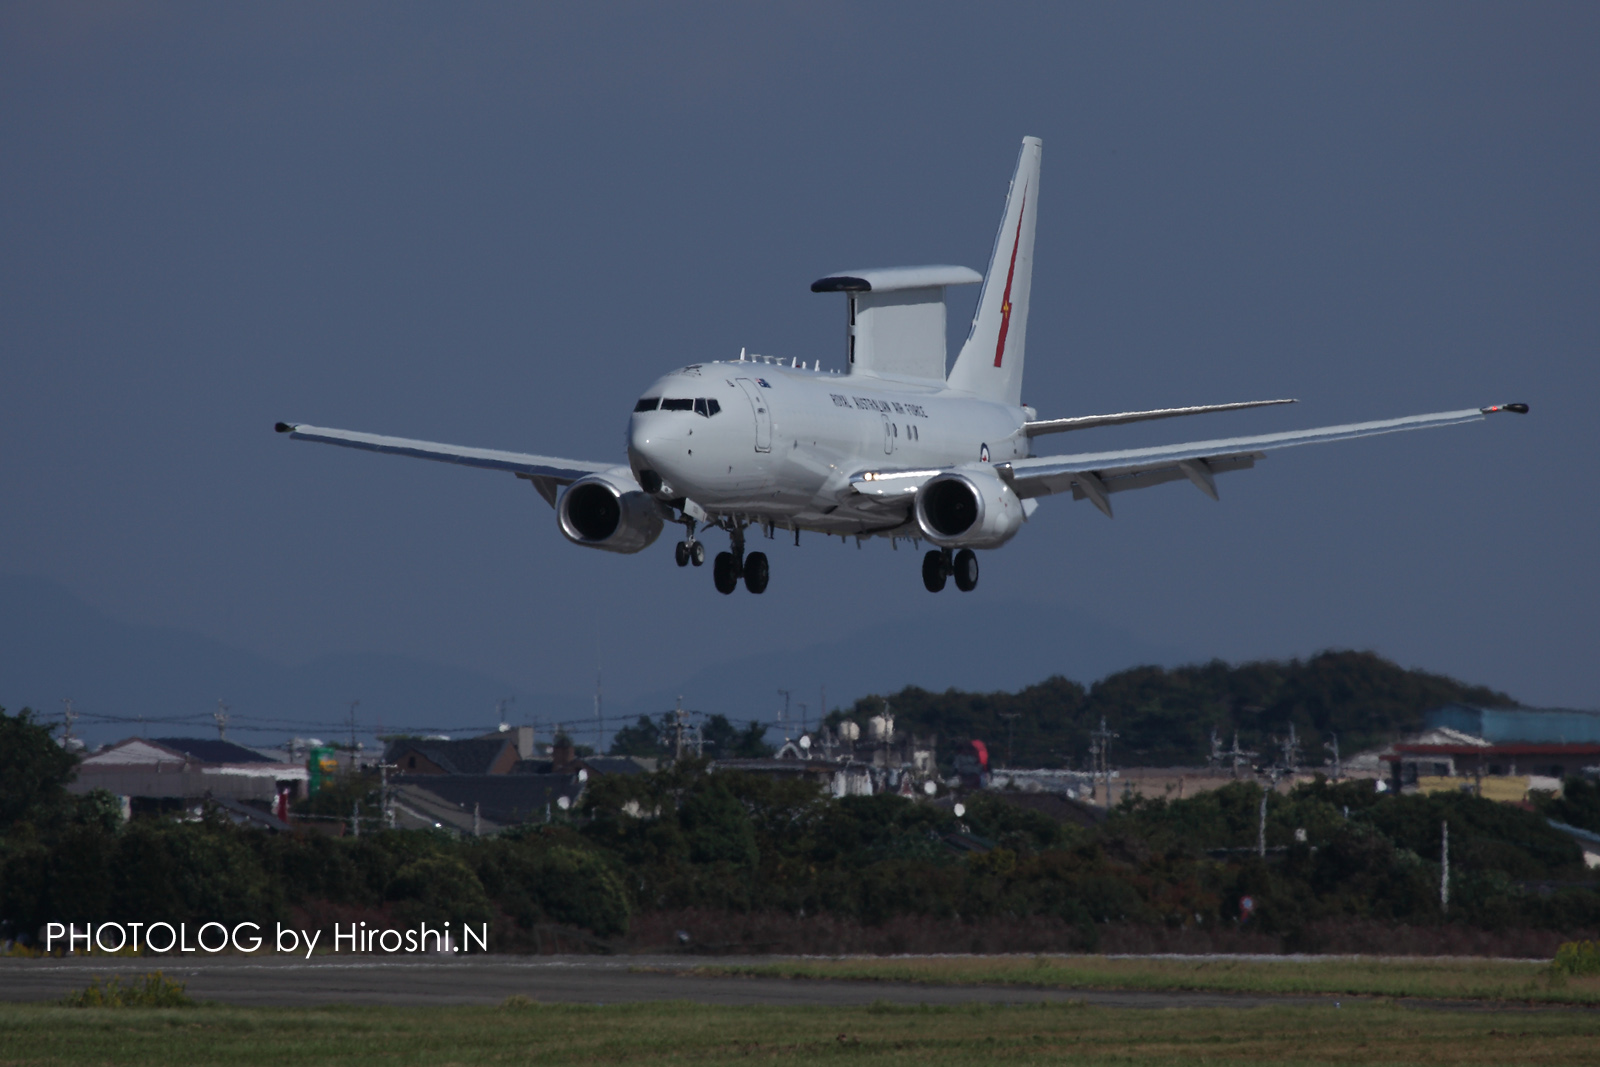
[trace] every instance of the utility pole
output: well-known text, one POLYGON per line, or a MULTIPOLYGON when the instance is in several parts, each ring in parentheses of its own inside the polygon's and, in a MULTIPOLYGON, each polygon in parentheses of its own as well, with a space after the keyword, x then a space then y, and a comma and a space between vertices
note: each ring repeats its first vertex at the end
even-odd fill
POLYGON ((797 706, 801 710, 802 716, 802 728, 801 733, 804 734, 807 728, 806 725, 808 721, 808 704, 801 702, 797 702, 797 706))
POLYGON ((1013 761, 1014 722, 1019 716, 1020 712, 1010 712, 1006 713, 998 713, 1000 718, 1007 720, 1008 726, 1007 765, 1008 770, 1014 766, 1013 761))
POLYGON ((681 761, 685 754, 688 743, 686 739, 687 727, 687 713, 682 707, 682 695, 678 695, 673 713, 673 735, 674 761, 681 761))
POLYGON ((1108 811, 1112 805, 1110 778, 1109 755, 1110 742, 1121 735, 1108 729, 1105 717, 1102 714, 1098 730, 1092 731, 1090 735, 1094 742, 1090 751, 1099 757, 1100 769, 1104 782, 1106 807, 1108 811))
POLYGON ((225 740, 225 732, 228 721, 228 713, 232 706, 226 704, 219 698, 217 702, 217 710, 213 714, 219 733, 219 740, 225 740))
POLYGON ((784 705, 783 709, 779 714, 779 724, 780 730, 788 718, 791 695, 789 690, 783 689, 778 689, 777 692, 784 697, 784 705))
POLYGON ((597 663, 595 699, 594 704, 595 708, 596 728, 595 751, 597 755, 603 751, 603 692, 601 668, 597 663))
POLYGON ((383 824, 386 829, 395 829, 394 811, 390 793, 389 780, 389 773, 391 769, 397 769, 396 765, 380 760, 380 800, 383 824))
POLYGON ((349 749, 350 755, 350 769, 354 770, 356 746, 356 709, 360 702, 358 699, 351 699, 348 703, 348 725, 350 733, 349 749))
POLYGON ((1237 730, 1233 736, 1231 751, 1223 753, 1231 758, 1233 779, 1238 779, 1240 767, 1248 760, 1256 758, 1260 753, 1253 751, 1239 749, 1237 730))
POLYGON ((1336 782, 1342 780, 1342 767, 1337 734, 1332 733, 1330 742, 1326 742, 1324 747, 1331 750, 1333 759, 1333 777, 1336 782))
POLYGON ((1444 820, 1442 824, 1440 893, 1441 911, 1447 914, 1449 901, 1449 859, 1448 850, 1449 844, 1448 821, 1444 820))
POLYGON ((1292 777, 1299 762, 1299 754, 1300 744, 1293 722, 1289 726, 1289 732, 1287 737, 1279 742, 1282 763, 1285 773, 1292 777))
POLYGON ((1278 769, 1274 768, 1270 773, 1269 782, 1264 786, 1260 801, 1258 821, 1258 856, 1264 860, 1266 852, 1266 840, 1265 836, 1268 796, 1275 788, 1278 777, 1278 769))
POLYGON ((64 726, 62 742, 64 747, 69 747, 67 743, 74 739, 74 722, 78 716, 71 698, 61 698, 64 706, 63 716, 64 720, 64 726))

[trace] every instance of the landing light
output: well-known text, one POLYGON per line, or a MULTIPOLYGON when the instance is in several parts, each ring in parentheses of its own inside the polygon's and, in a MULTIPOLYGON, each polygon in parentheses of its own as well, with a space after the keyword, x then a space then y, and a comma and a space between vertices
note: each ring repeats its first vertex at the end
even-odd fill
POLYGON ((931 477, 942 472, 936 470, 920 470, 914 471, 879 472, 871 471, 864 473, 862 481, 874 481, 909 478, 920 478, 931 477))

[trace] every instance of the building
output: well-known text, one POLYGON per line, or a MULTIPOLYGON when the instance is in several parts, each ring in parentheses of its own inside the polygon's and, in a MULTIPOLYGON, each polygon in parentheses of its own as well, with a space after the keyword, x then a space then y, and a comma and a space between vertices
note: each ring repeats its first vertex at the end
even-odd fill
POLYGON ((309 775, 305 766, 278 761, 248 748, 223 740, 180 738, 129 738, 84 757, 68 790, 82 794, 99 788, 124 799, 125 812, 175 810, 189 806, 188 802, 209 798, 271 806, 282 789, 294 796, 304 791, 309 775))
POLYGON ((403 775, 502 775, 510 773, 519 761, 525 758, 512 737, 491 735, 490 737, 458 740, 401 738, 390 741, 384 755, 384 761, 403 775))
POLYGON ((1427 713, 1425 731, 1394 743, 1378 754, 1387 767, 1388 785, 1399 790, 1429 792, 1464 789, 1492 799, 1515 802, 1525 800, 1531 791, 1559 791, 1563 778, 1588 772, 1600 766, 1600 713, 1565 709, 1493 709, 1454 704, 1427 713))
POLYGON ((520 823, 542 821, 577 804, 587 780, 587 774, 503 774, 402 776, 391 780, 390 804, 397 828, 444 828, 475 836, 489 834, 520 823))

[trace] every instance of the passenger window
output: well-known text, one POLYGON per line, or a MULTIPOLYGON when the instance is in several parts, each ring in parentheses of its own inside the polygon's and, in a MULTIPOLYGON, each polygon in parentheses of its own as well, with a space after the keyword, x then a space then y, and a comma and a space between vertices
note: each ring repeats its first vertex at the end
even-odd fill
POLYGON ((639 412, 651 411, 655 410, 660 399, 656 397, 647 397, 639 400, 636 404, 634 411, 639 412))
POLYGON ((660 410, 665 411, 691 411, 694 407, 694 402, 692 398, 665 398, 661 401, 660 410))
POLYGON ((708 417, 714 416, 720 412, 720 404, 718 400, 714 398, 708 398, 706 401, 708 412, 708 417))

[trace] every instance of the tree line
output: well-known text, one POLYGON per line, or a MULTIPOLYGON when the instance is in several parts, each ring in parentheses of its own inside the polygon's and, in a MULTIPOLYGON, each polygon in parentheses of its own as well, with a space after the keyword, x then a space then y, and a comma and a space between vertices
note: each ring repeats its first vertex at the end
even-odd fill
POLYGON ((975 738, 985 741, 993 758, 1020 766, 1084 768, 1094 731, 1103 718, 1119 736, 1112 744, 1113 766, 1195 766, 1207 761, 1213 729, 1227 747, 1237 732, 1240 747, 1267 755, 1292 724, 1303 741, 1308 765, 1319 766, 1327 754, 1322 746, 1336 737, 1345 757, 1422 728, 1425 712, 1453 702, 1495 708, 1518 706, 1508 694, 1441 675, 1405 669, 1371 652, 1337 651, 1302 659, 1252 662, 1234 666, 1219 660, 1171 669, 1147 666, 1114 673, 1088 687, 1058 675, 1016 692, 972 693, 952 689, 939 694, 911 686, 893 694, 868 696, 830 714, 828 723, 836 728, 846 717, 862 725, 888 705, 896 719, 896 731, 938 735, 944 759, 953 743, 975 738))
MULTIPOLYGON (((827 916, 873 926, 911 915, 946 924, 955 938, 963 925, 1000 916, 1067 924, 1081 949, 1094 949, 1109 924, 1169 929, 1260 929, 1308 950, 1319 922, 1358 920, 1416 926, 1577 931, 1600 929, 1600 899, 1576 845, 1534 812, 1464 794, 1389 796, 1362 782, 1318 782, 1267 797, 1266 856, 1256 854, 1261 787, 1247 781, 1183 800, 1127 798, 1099 823, 1057 822, 1004 793, 971 794, 960 817, 951 806, 886 795, 831 799, 806 782, 713 770, 689 760, 654 774, 597 776, 574 811, 489 838, 457 838, 440 831, 387 831, 342 838, 244 828, 213 812, 195 822, 159 815, 124 821, 110 796, 66 792, 73 761, 30 714, 0 714, 0 917, 12 935, 36 932, 46 921, 350 921, 354 916, 395 925, 451 920, 492 923, 497 948, 532 947, 538 929, 551 923, 614 940, 645 914, 693 908, 712 914, 827 916), (1450 902, 1446 910, 1439 898, 1441 825, 1450 822, 1450 902)), ((1543 799, 1547 811, 1600 832, 1600 789, 1574 778, 1560 800, 1543 799)))

